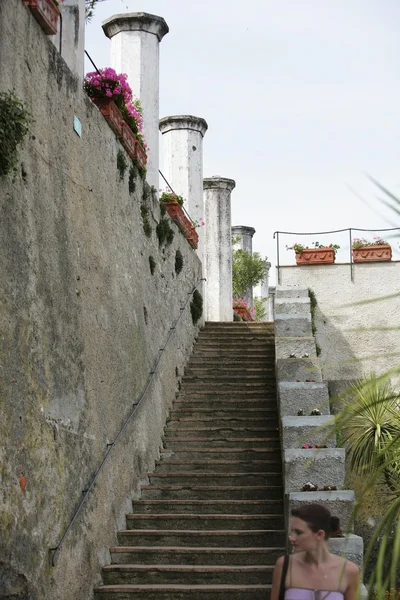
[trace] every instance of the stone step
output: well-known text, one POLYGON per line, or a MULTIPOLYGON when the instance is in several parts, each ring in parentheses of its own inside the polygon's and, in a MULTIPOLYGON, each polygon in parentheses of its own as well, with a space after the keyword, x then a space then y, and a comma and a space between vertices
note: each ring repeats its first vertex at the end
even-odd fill
POLYGON ((310 314, 305 315, 281 314, 275 313, 275 330, 276 338, 287 337, 312 337, 311 316, 310 314))
POLYGON ((133 529, 131 530, 122 530, 117 532, 117 536, 119 544, 126 545, 135 545, 139 544, 154 546, 195 546, 216 547, 226 546, 227 547, 257 547, 271 546, 275 545, 280 546, 284 545, 285 539, 285 530, 269 530, 265 529, 261 530, 167 530, 133 529))
POLYGON ((221 584, 234 584, 238 585, 251 584, 263 584, 272 582, 273 565, 249 565, 245 566, 207 565, 163 565, 155 564, 151 565, 133 564, 113 564, 102 568, 103 579, 104 585, 121 584, 178 584, 195 585, 206 584, 210 585, 221 584))
POLYGON ((307 379, 312 379, 316 382, 322 382, 322 373, 318 358, 289 358, 285 359, 277 359, 276 366, 277 379, 281 382, 285 381, 298 382, 306 382, 307 379))
POLYGON ((164 440, 175 438, 181 439, 186 437, 191 438, 213 439, 228 436, 231 438, 247 438, 251 437, 264 438, 272 438, 279 437, 279 431, 277 427, 258 427, 254 425, 247 426, 237 426, 226 424, 222 426, 218 426, 198 427, 194 428, 189 426, 185 427, 181 424, 178 426, 171 424, 166 427, 163 438, 164 440))
POLYGON ((240 379, 234 382, 230 377, 223 380, 215 377, 213 381, 191 380, 186 379, 183 384, 182 389, 183 392, 188 393, 193 392, 197 394, 202 392, 206 394, 233 394, 237 395, 246 393, 250 394, 254 392, 260 392, 264 393, 275 390, 275 376, 263 381, 258 378, 254 380, 240 379))
POLYGON ((261 394, 260 397, 253 398, 251 397, 240 398, 228 397, 219 398, 212 395, 208 398, 203 395, 185 395, 181 393, 174 402, 173 409, 184 410, 194 410, 203 409, 219 411, 227 411, 231 414, 237 414, 235 411, 252 409, 251 410, 260 409, 270 411, 277 411, 277 402, 275 396, 271 395, 268 399, 265 394, 261 394))
POLYGON ((294 314, 298 315, 310 313, 310 297, 303 298, 277 298, 275 302, 275 312, 278 314, 294 314))
POLYGON ((276 389, 275 384, 267 386, 263 386, 264 388, 259 389, 255 388, 239 389, 236 384, 228 389, 226 385, 220 389, 210 390, 209 386, 203 389, 198 386, 190 390, 186 387, 182 391, 178 392, 177 397, 190 399, 229 401, 239 401, 243 403, 247 400, 252 401, 262 399, 266 401, 271 400, 275 401, 276 406, 276 389))
POLYGON ((219 424, 230 426, 244 426, 248 425, 271 426, 271 420, 277 420, 277 414, 275 414, 271 411, 266 415, 262 417, 252 415, 251 413, 244 416, 239 416, 233 411, 228 411, 225 416, 213 417, 210 412, 208 415, 194 413, 193 416, 170 416, 167 422, 167 426, 177 426, 181 425, 184 427, 198 427, 196 426, 205 427, 211 425, 219 427, 221 426, 219 424))
POLYGON ((212 367, 211 365, 200 367, 200 366, 193 368, 192 367, 185 369, 185 374, 182 379, 183 382, 201 378, 202 379, 210 380, 219 379, 222 377, 226 379, 230 378, 237 379, 258 379, 263 380, 267 378, 275 377, 275 368, 273 365, 269 366, 264 365, 257 367, 252 366, 247 368, 239 367, 239 364, 228 367, 224 365, 219 365, 214 363, 212 367))
POLYGON ((204 448, 204 445, 198 448, 188 447, 183 446, 175 450, 171 449, 163 449, 161 452, 161 459, 175 459, 188 461, 191 460, 206 460, 206 461, 218 459, 229 460, 238 460, 242 461, 263 460, 280 459, 280 455, 277 451, 277 447, 268 447, 264 445, 257 448, 252 447, 244 448, 235 447, 231 448, 223 447, 204 448))
POLYGON ((318 408, 322 414, 330 414, 329 403, 329 397, 328 388, 325 383, 301 382, 280 382, 278 385, 281 415, 284 416, 295 416, 301 408, 305 414, 309 414, 314 408, 318 408))
POLYGON ((285 338, 281 337, 276 339, 275 348, 277 359, 281 359, 290 358, 293 353, 295 358, 306 358, 307 353, 310 358, 316 358, 316 345, 314 337, 287 337, 285 338))
POLYGON ((229 371, 240 368, 241 370, 254 369, 262 369, 275 370, 275 356, 268 357, 264 356, 254 357, 247 360, 247 358, 239 355, 233 357, 225 358, 215 355, 211 356, 202 356, 191 359, 187 366, 187 369, 198 370, 208 369, 213 370, 219 370, 226 369, 229 371))
POLYGON ((271 472, 281 473, 281 461, 279 455, 269 460, 252 461, 226 460, 221 459, 217 460, 178 460, 164 459, 156 463, 156 473, 163 473, 176 472, 178 471, 215 472, 220 470, 226 473, 245 473, 249 472, 253 473, 260 472, 260 473, 271 472))
POLYGON ((276 299, 281 298, 309 298, 309 293, 308 288, 303 288, 292 286, 277 286, 275 293, 276 299))
POLYGON ((283 515, 283 503, 282 499, 268 500, 171 500, 167 501, 162 499, 160 500, 141 500, 133 501, 133 513, 159 514, 163 513, 196 514, 218 514, 224 511, 230 514, 272 514, 283 515))
POLYGON ((266 486, 249 486, 195 485, 142 485, 142 499, 162 499, 213 500, 244 500, 271 499, 283 499, 283 489, 281 485, 273 486, 270 485, 266 486))
POLYGON ((334 417, 328 415, 310 416, 282 417, 282 444, 284 448, 300 448, 306 443, 311 445, 320 444, 325 445, 332 448, 336 447, 336 438, 334 417))
POLYGON ((274 564, 277 558, 285 553, 285 547, 275 547, 223 548, 191 547, 171 547, 123 546, 113 546, 110 550, 112 564, 130 564, 139 562, 143 564, 190 565, 220 565, 241 566, 248 565, 252 566, 274 564))
POLYGON ((155 485, 215 485, 239 486, 276 485, 280 485, 282 480, 282 475, 280 472, 264 473, 259 472, 253 473, 236 473, 212 472, 200 473, 196 471, 190 472, 185 472, 181 471, 175 472, 161 473, 157 472, 148 474, 150 484, 155 485))
POLYGON ((217 340, 224 341, 229 340, 250 341, 258 340, 263 341, 271 341, 274 337, 274 333, 271 331, 257 330, 250 332, 244 332, 239 330, 231 332, 226 332, 219 330, 209 331, 211 330, 201 330, 197 338, 197 341, 217 340))
POLYGON ((330 510, 331 514, 340 518, 341 527, 343 532, 353 531, 354 525, 353 521, 354 519, 355 494, 353 490, 341 490, 337 491, 327 491, 305 492, 293 492, 289 494, 289 513, 293 508, 297 508, 303 505, 313 503, 322 504, 330 510))
POLYGON ((265 322, 256 321, 250 322, 241 322, 225 321, 227 322, 219 321, 205 321, 205 327, 201 330, 208 329, 225 329, 229 330, 239 328, 244 330, 263 329, 274 329, 274 325, 273 321, 265 322))
POLYGON ((232 348, 226 351, 222 352, 220 348, 211 348, 195 349, 190 361, 195 364, 199 361, 214 358, 219 362, 224 363, 231 361, 234 362, 242 360, 242 364, 250 364, 254 361, 258 361, 263 360, 269 363, 272 363, 275 357, 275 346, 271 345, 269 348, 261 349, 253 348, 245 353, 239 348, 232 348))
POLYGON ((259 530, 284 529, 284 522, 283 515, 269 514, 260 515, 226 514, 187 514, 169 513, 149 514, 131 513, 126 515, 127 529, 144 530, 191 530, 202 531, 203 529, 211 531, 218 530, 259 530))
POLYGON ((240 419, 245 418, 265 420, 276 419, 278 414, 277 408, 272 406, 259 408, 249 408, 229 410, 214 408, 185 408, 181 403, 178 407, 174 405, 170 415, 170 420, 189 419, 197 417, 204 420, 213 419, 222 419, 231 418, 240 419))
POLYGON ((144 585, 124 584, 120 585, 100 586, 94 589, 95 600, 131 600, 132 597, 136 600, 250 600, 269 600, 271 584, 259 585, 184 585, 174 584, 144 585))
POLYGON ((275 337, 274 335, 259 337, 261 336, 245 336, 247 337, 227 336, 215 337, 208 335, 207 336, 198 338, 195 343, 195 349, 206 347, 207 348, 212 346, 225 348, 229 349, 233 348, 242 349, 247 349, 255 348, 260 349, 273 347, 275 342, 275 337))
POLYGON ((345 472, 345 452, 344 448, 329 448, 325 449, 284 449, 285 493, 301 491, 305 483, 310 482, 321 489, 325 486, 335 486, 338 490, 343 489, 345 472))
POLYGON ((241 449, 248 448, 263 448, 267 447, 272 448, 276 451, 280 451, 280 441, 279 436, 269 437, 248 437, 236 438, 229 435, 223 436, 222 434, 211 439, 196 437, 163 437, 163 445, 165 449, 172 450, 179 450, 179 448, 192 448, 196 449, 201 448, 206 444, 208 449, 217 448, 235 448, 240 447, 241 449))

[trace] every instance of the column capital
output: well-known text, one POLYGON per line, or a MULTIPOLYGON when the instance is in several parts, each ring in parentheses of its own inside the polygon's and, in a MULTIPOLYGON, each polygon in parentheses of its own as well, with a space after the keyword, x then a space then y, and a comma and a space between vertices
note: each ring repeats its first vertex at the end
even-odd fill
POLYGON ((256 231, 253 227, 246 226, 242 226, 238 225, 239 226, 232 226, 231 231, 232 229, 232 234, 237 235, 244 235, 249 236, 252 238, 256 231))
POLYGON ((162 134, 167 133, 172 130, 192 130, 200 133, 203 138, 208 128, 207 122, 202 118, 190 115, 175 115, 173 116, 168 116, 160 119, 159 124, 159 129, 162 134))
POLYGON ((129 13, 113 15, 102 23, 102 27, 105 34, 110 39, 119 33, 133 31, 141 31, 152 34, 157 36, 159 43, 169 31, 169 28, 165 20, 161 17, 142 12, 138 12, 136 13, 129 13))
POLYGON ((236 183, 233 179, 225 178, 218 176, 214 176, 212 177, 203 179, 203 190, 214 189, 225 189, 231 191, 236 187, 236 183))

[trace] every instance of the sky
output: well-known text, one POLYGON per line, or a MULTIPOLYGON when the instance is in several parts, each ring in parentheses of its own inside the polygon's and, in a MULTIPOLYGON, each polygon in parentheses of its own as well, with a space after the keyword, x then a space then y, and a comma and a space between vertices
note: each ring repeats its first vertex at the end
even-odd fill
MULTIPOLYGON (((400 198, 400 35, 400 0, 231 0, 145 0, 106 0, 97 5, 94 17, 86 29, 86 49, 98 67, 110 66, 110 42, 103 33, 100 23, 114 14, 142 11, 163 17, 171 30, 160 43, 160 117, 179 114, 190 114, 205 118, 209 127, 203 141, 204 177, 217 175, 234 179, 237 187, 232 192, 232 225, 254 226, 253 249, 276 266, 276 242, 273 238, 274 231, 317 232, 348 228, 376 229, 400 226, 400 218, 382 203, 384 196, 367 176, 372 176, 400 198)), ((284 247, 300 241, 340 244, 337 261, 346 261, 349 253, 348 233, 302 237, 294 235, 280 236, 280 264, 294 263, 294 255, 284 247)), ((394 259, 400 260, 400 236, 392 240, 394 259)), ((360 233, 355 236, 372 238, 376 233, 360 233)), ((94 69, 87 61, 86 71, 94 69)))

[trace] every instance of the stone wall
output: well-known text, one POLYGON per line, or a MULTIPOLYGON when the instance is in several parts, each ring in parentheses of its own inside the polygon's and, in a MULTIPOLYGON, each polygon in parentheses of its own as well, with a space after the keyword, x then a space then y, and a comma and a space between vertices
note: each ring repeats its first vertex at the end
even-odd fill
POLYGON ((389 262, 358 264, 353 265, 354 281, 351 280, 350 264, 292 267, 280 267, 280 282, 282 286, 309 288, 314 292, 317 302, 315 314, 316 341, 321 350, 321 361, 324 381, 340 381, 356 379, 372 371, 380 374, 400 365, 400 337, 397 330, 400 307, 399 281, 400 277, 400 262, 389 262), (371 303, 372 298, 379 300, 371 303))
POLYGON ((157 200, 138 176, 128 186, 128 169, 122 177, 117 167, 117 152, 125 152, 95 106, 85 95, 80 81, 74 78, 21 0, 0 0, 0 91, 13 88, 34 116, 31 134, 20 149, 20 160, 15 177, 0 178, 0 331, 0 461, 1 493, 0 596, 33 600, 85 600, 91 598, 93 585, 99 582, 101 566, 109 561, 108 547, 116 542, 116 529, 126 526, 124 517, 158 454, 165 420, 198 329, 192 322, 189 307, 180 311, 201 276, 201 263, 175 225, 173 244, 160 246, 155 231, 161 217, 157 200), (113 450, 88 502, 72 528, 54 568, 49 565, 49 549, 57 545, 100 462, 135 402, 139 399, 171 327, 182 311, 182 317, 160 362, 160 371, 141 406, 113 450), (141 205, 145 206, 152 232, 149 238, 144 234, 141 205), (177 275, 174 261, 178 249, 183 257, 183 270, 177 275), (82 138, 73 131, 74 115, 82 122, 82 138), (150 269, 150 256, 154 261, 154 275, 150 269))

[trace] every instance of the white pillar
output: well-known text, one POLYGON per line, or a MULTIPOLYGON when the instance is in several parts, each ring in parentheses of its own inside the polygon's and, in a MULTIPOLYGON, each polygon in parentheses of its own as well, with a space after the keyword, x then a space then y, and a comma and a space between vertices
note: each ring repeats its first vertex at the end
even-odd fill
MULTIPOLYGON (((232 238, 239 238, 234 245, 234 249, 246 250, 251 256, 253 252, 252 247, 252 240, 255 230, 253 227, 243 226, 234 226, 231 228, 232 234, 232 238)), ((253 305, 253 288, 248 288, 243 295, 244 299, 251 305, 253 305)))
MULTIPOLYGON (((185 207, 191 218, 199 223, 205 219, 203 195, 203 138, 208 128, 206 121, 201 118, 189 115, 163 117, 158 125, 163 137, 163 153, 164 175, 176 193, 183 196, 186 201, 185 207)), ((204 263, 204 249, 205 227, 198 227, 197 231, 199 238, 197 253, 202 263, 204 263)))
POLYGON ((203 183, 204 193, 205 215, 206 228, 205 237, 206 317, 207 321, 233 321, 232 294, 232 250, 231 227, 231 192, 236 185, 234 180, 220 177, 205 178, 203 183))
POLYGON ((64 0, 64 2, 59 4, 60 15, 58 31, 56 35, 52 36, 52 41, 72 72, 81 79, 83 79, 84 73, 85 26, 85 0, 64 0))
POLYGON ((143 111, 143 134, 148 147, 147 176, 146 178, 149 184, 159 188, 159 43, 169 30, 168 26, 163 18, 145 13, 128 13, 114 16, 104 21, 102 25, 106 36, 111 39, 111 66, 119 73, 127 73, 128 81, 135 97, 140 99, 143 111))
POLYGON ((271 263, 267 261, 267 266, 268 268, 264 277, 260 284, 260 296, 263 301, 263 305, 265 309, 265 316, 260 320, 264 321, 268 321, 272 320, 270 317, 272 311, 271 306, 271 300, 269 296, 269 271, 271 267, 271 263))

